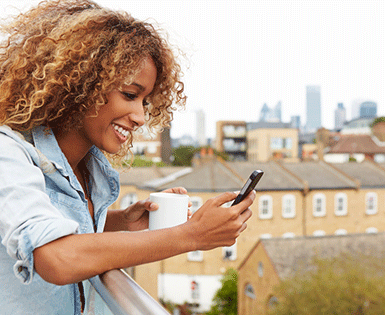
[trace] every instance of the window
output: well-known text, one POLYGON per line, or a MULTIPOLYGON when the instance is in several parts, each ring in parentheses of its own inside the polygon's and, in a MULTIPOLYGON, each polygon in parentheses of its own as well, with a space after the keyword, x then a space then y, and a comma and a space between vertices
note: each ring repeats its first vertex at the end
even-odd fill
POLYGON ((232 261, 236 260, 237 256, 237 243, 236 243, 231 246, 227 247, 223 247, 222 252, 223 258, 224 260, 228 260, 232 261))
POLYGON ((187 257, 188 260, 191 261, 203 261, 203 252, 198 250, 196 251, 188 252, 187 257))
POLYGON ((264 271, 264 266, 262 262, 260 262, 262 261, 258 262, 258 273, 259 277, 263 277, 264 271))
POLYGON ((275 149, 282 149, 283 147, 283 139, 281 138, 271 138, 270 141, 270 148, 274 150, 275 149))
POLYGON ((335 215, 338 216, 342 216, 347 215, 347 195, 344 193, 337 193, 335 196, 335 215))
POLYGON ((250 298, 255 300, 256 298, 255 291, 252 285, 250 284, 246 284, 244 292, 246 296, 250 297, 250 298))
POLYGON ((273 296, 272 295, 269 299, 268 304, 268 308, 271 309, 272 309, 278 305, 278 301, 277 297, 273 296))
POLYGON ((136 193, 128 193, 121 198, 120 203, 120 208, 123 209, 127 208, 128 207, 136 202, 137 202, 138 198, 136 193))
POLYGON ((326 214, 326 199, 325 195, 321 193, 318 193, 313 196, 313 216, 318 217, 325 216, 326 214))
POLYGON ((262 219, 271 219, 273 215, 272 210, 272 197, 267 195, 266 195, 259 197, 259 218, 262 219))
POLYGON ((199 283, 197 281, 193 280, 191 282, 191 296, 193 300, 198 300, 199 298, 199 283))
POLYGON ((335 235, 346 235, 347 233, 348 232, 344 229, 339 229, 335 231, 335 235))
POLYGON ((313 236, 320 237, 320 236, 324 236, 326 235, 325 231, 321 230, 317 230, 313 232, 313 236))
POLYGON ((202 198, 195 196, 194 196, 190 198, 191 204, 192 202, 191 210, 192 214, 196 212, 203 204, 202 198))
POLYGON ((292 139, 290 138, 285 138, 284 141, 284 148, 287 149, 292 149, 292 139))
POLYGON ((287 194, 282 197, 282 214, 283 218, 294 218, 296 213, 295 196, 291 194, 287 194))
POLYGON ((284 238, 294 238, 295 236, 295 234, 291 232, 286 232, 288 233, 285 233, 281 236, 284 238))
POLYGON ((366 214, 371 215, 376 214, 377 212, 377 194, 372 192, 370 192, 366 194, 366 214))
POLYGON ((367 228, 365 232, 369 234, 374 234, 378 233, 378 229, 374 227, 371 227, 367 228))

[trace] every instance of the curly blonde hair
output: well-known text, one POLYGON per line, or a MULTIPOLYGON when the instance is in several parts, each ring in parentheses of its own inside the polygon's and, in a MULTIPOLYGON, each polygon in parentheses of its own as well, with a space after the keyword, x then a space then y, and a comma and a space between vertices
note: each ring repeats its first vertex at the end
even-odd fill
MULTIPOLYGON (((98 109, 107 103, 106 95, 114 89, 119 89, 123 84, 133 80, 135 76, 141 69, 144 59, 149 57, 153 59, 157 70, 157 77, 153 91, 147 100, 152 105, 145 107, 148 128, 167 126, 173 117, 173 110, 185 105, 184 85, 181 81, 182 72, 172 49, 160 31, 150 24, 135 19, 125 12, 114 11, 100 6, 90 0, 58 0, 56 1, 44 1, 24 14, 20 14, 10 23, 0 26, 0 30, 8 36, 0 45, 0 125, 7 125, 18 131, 25 131, 41 125, 63 132, 72 128, 80 128, 88 110, 94 108, 98 109)), ((132 135, 127 145, 131 145, 132 135)))

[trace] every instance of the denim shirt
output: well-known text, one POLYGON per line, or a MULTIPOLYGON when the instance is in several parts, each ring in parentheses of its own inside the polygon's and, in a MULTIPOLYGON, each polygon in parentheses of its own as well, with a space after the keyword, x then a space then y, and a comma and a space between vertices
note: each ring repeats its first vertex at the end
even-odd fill
POLYGON ((0 310, 1 314, 67 315, 72 314, 81 314, 78 284, 59 286, 44 281, 34 270, 33 249, 64 236, 72 234, 103 232, 108 207, 116 200, 119 194, 119 176, 99 149, 92 147, 85 158, 90 177, 88 185, 94 208, 94 223, 91 217, 83 190, 51 131, 44 127, 37 127, 28 133, 21 134, 12 130, 6 126, 0 126, 0 241, 0 310))

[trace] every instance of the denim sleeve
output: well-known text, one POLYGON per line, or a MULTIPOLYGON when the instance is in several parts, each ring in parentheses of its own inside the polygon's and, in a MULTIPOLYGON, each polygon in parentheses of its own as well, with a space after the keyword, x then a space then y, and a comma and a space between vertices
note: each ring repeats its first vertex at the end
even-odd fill
POLYGON ((34 266, 33 253, 34 249, 61 237, 77 233, 78 222, 65 218, 51 203, 49 197, 45 191, 45 180, 40 168, 34 165, 28 153, 23 146, 7 136, 0 134, 0 235, 2 244, 6 247, 7 253, 16 260, 14 267, 15 274, 23 283, 27 284, 31 282, 34 274, 34 266))

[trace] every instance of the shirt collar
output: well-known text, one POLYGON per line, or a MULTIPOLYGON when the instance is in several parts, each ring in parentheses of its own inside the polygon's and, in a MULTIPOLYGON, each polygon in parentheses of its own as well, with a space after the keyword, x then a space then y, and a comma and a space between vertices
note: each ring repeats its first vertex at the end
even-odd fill
MULTIPOLYGON (((43 126, 40 126, 33 128, 31 132, 35 148, 47 159, 48 159, 63 176, 69 177, 71 185, 76 189, 82 190, 80 185, 66 157, 62 151, 51 129, 43 126)), ((119 176, 118 171, 114 170, 105 156, 97 147, 93 146, 87 154, 86 159, 91 174, 102 186, 107 187, 102 184, 106 184, 110 187, 110 197, 108 198, 111 203, 116 200, 119 194, 119 176), (96 173, 98 173, 101 172, 104 176, 99 177, 96 173)))

